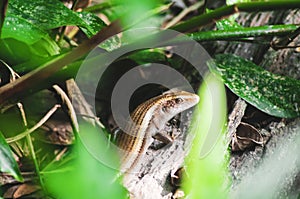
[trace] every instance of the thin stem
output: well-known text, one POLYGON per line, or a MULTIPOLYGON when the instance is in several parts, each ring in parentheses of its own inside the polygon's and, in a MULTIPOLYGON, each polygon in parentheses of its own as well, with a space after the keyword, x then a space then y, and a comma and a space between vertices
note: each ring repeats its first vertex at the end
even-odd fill
POLYGON ((73 106, 71 101, 67 95, 58 85, 54 85, 53 87, 57 93, 60 97, 63 103, 64 104, 65 104, 68 110, 68 112, 71 122, 74 132, 77 133, 79 132, 79 126, 76 114, 73 106))
POLYGON ((26 139, 30 152, 32 158, 35 166, 35 169, 39 179, 41 187, 44 189, 45 189, 45 187, 43 181, 41 177, 39 166, 35 152, 34 148, 30 134, 26 134, 26 139))
POLYGON ((15 136, 10 138, 6 138, 7 143, 10 143, 15 142, 25 137, 33 132, 45 123, 53 114, 57 109, 61 107, 60 105, 55 105, 54 107, 50 109, 48 113, 35 125, 31 128, 15 136))
POLYGON ((269 25, 265 26, 253 27, 237 28, 226 30, 206 31, 187 34, 190 38, 195 40, 198 41, 204 41, 225 40, 241 38, 255 37, 268 36, 274 36, 285 35, 289 34, 294 31, 300 26, 298 25, 269 25))
POLYGON ((300 1, 298 0, 287 0, 283 1, 277 1, 259 2, 255 2, 239 3, 232 5, 222 7, 218 8, 211 12, 198 16, 192 18, 184 22, 183 22, 171 27, 171 29, 182 32, 186 32, 214 22, 227 16, 240 12, 251 12, 266 11, 270 11, 286 9, 293 9, 300 8, 300 1))
POLYGON ((168 28, 175 25, 176 24, 188 14, 191 12, 195 11, 196 10, 202 6, 203 6, 205 2, 203 1, 199 1, 201 2, 196 3, 193 5, 184 9, 184 10, 171 20, 165 27, 166 30, 168 28))

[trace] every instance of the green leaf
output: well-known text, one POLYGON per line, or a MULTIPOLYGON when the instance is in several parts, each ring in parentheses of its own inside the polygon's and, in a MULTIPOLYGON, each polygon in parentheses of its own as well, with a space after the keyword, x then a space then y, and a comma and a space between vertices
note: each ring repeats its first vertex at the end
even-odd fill
POLYGON ((8 14, 13 14, 21 18, 25 19, 32 24, 44 30, 48 30, 67 25, 75 25, 84 26, 86 25, 82 19, 73 11, 69 9, 65 6, 60 1, 56 0, 28 0, 24 1, 14 0, 9 0, 8 14))
POLYGON ((88 37, 90 37, 94 35, 104 27, 107 25, 99 18, 99 17, 92 13, 85 12, 81 12, 77 14, 79 15, 79 17, 89 26, 83 27, 81 28, 88 37))
POLYGON ((128 58, 133 60, 140 65, 145 64, 154 63, 161 63, 166 62, 167 58, 165 55, 164 51, 161 49, 151 49, 149 50, 142 50, 132 54, 128 56, 128 58))
MULTIPOLYGON (((78 13, 82 20, 86 21, 84 22, 88 25, 85 29, 85 27, 81 27, 81 29, 88 37, 92 37, 94 35, 104 27, 106 26, 106 25, 99 17, 92 13, 85 12, 81 12, 79 13, 78 13)), ((100 44, 100 48, 101 47, 108 51, 111 51, 119 47, 120 45, 120 39, 116 36, 110 38, 104 42, 100 44)))
POLYGON ((11 175, 17 180, 19 181, 23 181, 23 177, 22 177, 17 163, 14 158, 10 148, 1 132, 0 133, 0 171, 3 172, 9 173, 11 175))
MULTIPOLYGON (((229 30, 234 29, 241 28, 243 27, 236 22, 236 18, 237 18, 239 14, 237 13, 232 15, 231 15, 226 18, 222 19, 216 21, 216 26, 218 30, 229 30)), ((209 13, 213 12, 213 10, 206 9, 206 12, 209 13)))
POLYGON ((226 143, 225 125, 226 121, 226 96, 224 86, 221 80, 217 78, 213 74, 209 74, 206 78, 199 91, 200 101, 193 115, 193 119, 189 131, 194 136, 192 146, 190 152, 185 160, 186 164, 187 178, 183 178, 183 187, 188 196, 187 198, 195 199, 202 198, 216 198, 218 199, 227 198, 227 192, 226 188, 229 187, 228 172, 228 156, 227 151, 228 146, 226 143))
POLYGON ((274 116, 286 118, 292 118, 300 115, 300 81, 295 79, 270 73, 262 68, 249 61, 237 56, 228 54, 221 54, 216 56, 213 62, 208 63, 211 70, 221 76, 227 87, 240 97, 257 108, 266 113, 274 116))
POLYGON ((103 27, 104 23, 98 18, 95 22, 95 17, 91 17, 91 15, 85 14, 85 16, 89 16, 89 19, 86 17, 82 19, 83 14, 80 15, 64 6, 60 1, 56 0, 28 0, 24 1, 14 0, 9 1, 7 16, 4 23, 3 29, 3 33, 2 38, 14 38, 27 43, 27 44, 31 44, 36 42, 40 39, 48 36, 48 31, 52 29, 68 25, 73 25, 82 27, 88 30, 90 34, 95 34, 95 30, 99 31, 99 27, 103 27))
MULTIPOLYGON (((57 54, 58 54, 59 48, 54 41, 51 41, 43 38, 31 45, 29 45, 25 43, 15 39, 11 38, 8 38, 4 39, 0 39, 0 59, 1 59, 13 66, 17 64, 19 64, 30 61, 30 62, 34 63, 38 60, 57 54)), ((26 69, 27 72, 30 69, 26 69)), ((21 71, 16 71, 19 72, 21 71)))
MULTIPOLYGON (((50 30, 59 27, 69 25, 77 25, 84 29, 86 34, 90 37, 96 33, 105 26, 104 22, 97 16, 89 13, 79 14, 67 8, 59 0, 51 0, 47 1, 43 0, 25 0, 27 1, 10 0, 8 6, 7 15, 5 19, 2 31, 2 36, 0 42, 1 49, 0 50, 0 59, 4 60, 12 65, 21 64, 28 62, 34 63, 39 60, 59 54, 61 50, 55 41, 50 36, 50 30)), ((28 71, 31 69, 24 69, 24 71, 28 71)), ((107 44, 111 48, 112 44, 107 44)))
POLYGON ((90 125, 81 125, 77 142, 74 147, 71 154, 68 154, 65 161, 53 163, 41 172, 43 176, 44 182, 47 189, 54 198, 73 199, 78 199, 87 198, 91 199, 104 198, 114 198, 123 199, 127 198, 127 191, 116 179, 118 171, 113 168, 110 168, 106 163, 97 158, 102 155, 109 160, 113 162, 118 161, 117 153, 112 153, 105 142, 103 133, 98 131, 102 129, 98 129, 90 125), (88 141, 90 145, 86 145, 88 141))
POLYGON ((238 28, 242 29, 243 27, 236 22, 235 20, 237 17, 237 15, 233 15, 229 17, 228 18, 217 21, 216 24, 218 30, 227 30, 238 29, 238 28))
POLYGON ((42 38, 47 36, 47 32, 39 28, 25 19, 11 13, 12 12, 8 13, 6 18, 5 19, 2 31, 2 39, 9 38, 13 38, 25 42, 30 45, 36 42, 42 38))
POLYGON ((66 7, 60 2, 55 0, 43 1, 45 0, 29 0, 25 1, 11 0, 9 2, 7 14, 4 24, 3 29, 3 33, 2 38, 12 38, 17 39, 28 44, 32 44, 45 37, 48 35, 47 30, 70 24, 71 25, 75 25, 79 23, 76 21, 82 22, 82 20, 70 10, 66 7))
POLYGON ((132 27, 139 28, 144 27, 142 28, 149 27, 159 27, 163 21, 163 17, 158 15, 167 10, 171 4, 161 4, 161 1, 157 0, 148 1, 132 0, 127 1, 119 0, 113 0, 109 2, 115 5, 108 9, 103 10, 103 13, 108 17, 110 21, 113 21, 119 19, 124 27, 132 27))

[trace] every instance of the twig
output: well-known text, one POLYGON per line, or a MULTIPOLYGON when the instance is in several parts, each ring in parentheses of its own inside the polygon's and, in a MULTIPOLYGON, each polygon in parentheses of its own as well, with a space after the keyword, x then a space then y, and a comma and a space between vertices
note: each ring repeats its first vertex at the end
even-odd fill
POLYGON ((226 140, 228 144, 230 143, 237 128, 240 124, 244 115, 247 105, 245 101, 239 98, 236 102, 235 101, 234 107, 230 115, 229 114, 229 118, 227 130, 227 140, 226 140))
POLYGON ((196 3, 193 5, 187 8, 186 8, 180 13, 175 17, 168 23, 167 24, 164 28, 167 29, 176 24, 188 14, 191 12, 195 11, 196 10, 202 6, 203 6, 205 1, 201 1, 197 3, 196 3))
POLYGON ((40 174, 39 164, 38 164, 36 155, 33 143, 32 144, 32 140, 30 134, 26 134, 25 137, 26 135, 26 139, 29 149, 30 153, 34 163, 36 172, 38 176, 40 183, 41 186, 44 190, 45 188, 42 178, 40 174))
POLYGON ((62 100, 62 101, 66 106, 67 107, 69 116, 72 124, 72 129, 73 127, 74 132, 78 133, 79 131, 79 127, 77 117, 73 106, 71 102, 71 101, 67 95, 58 85, 54 85, 53 87, 55 90, 60 96, 62 100))
POLYGON ((54 113, 57 109, 61 107, 62 106, 57 104, 52 108, 51 108, 47 114, 35 125, 31 128, 15 136, 10 138, 6 138, 7 143, 10 143, 15 142, 21 139, 30 134, 43 125, 54 113))
POLYGON ((20 101, 18 104, 17 102, 17 105, 21 114, 21 115, 23 122, 24 125, 27 129, 28 123, 26 117, 26 116, 23 105, 20 101))
POLYGON ((288 46, 288 44, 292 42, 300 33, 300 28, 299 26, 296 30, 289 35, 287 35, 287 36, 276 41, 271 43, 271 47, 275 50, 277 50, 288 46))

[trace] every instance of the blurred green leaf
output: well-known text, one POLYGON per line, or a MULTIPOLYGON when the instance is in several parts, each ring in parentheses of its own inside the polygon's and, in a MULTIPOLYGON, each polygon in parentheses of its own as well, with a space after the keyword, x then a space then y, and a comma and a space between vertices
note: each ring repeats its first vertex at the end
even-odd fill
POLYGON ((116 178, 118 171, 113 168, 111 168, 97 158, 97 154, 101 154, 112 161, 117 160, 117 154, 111 152, 99 134, 102 134, 94 127, 83 125, 85 126, 80 126, 80 134, 71 154, 68 155, 67 160, 63 163, 58 163, 48 166, 42 173, 44 177, 44 182, 47 189, 55 198, 72 199, 80 199, 85 198, 94 199, 103 198, 119 198, 117 199, 127 198, 127 192, 125 188, 119 184, 116 178), (87 146, 87 142, 92 145, 87 146), (70 156, 75 159, 70 160, 70 156), (93 145, 97 143, 97 147, 93 145))
POLYGON ((266 113, 274 116, 286 118, 292 118, 300 115, 300 81, 292 78, 277 75, 269 72, 249 61, 237 56, 228 54, 220 54, 215 57, 214 62, 210 62, 209 66, 212 71, 220 75, 227 87, 233 91, 237 95, 245 100, 257 108, 266 113))
POLYGON ((117 6, 115 6, 110 9, 105 10, 105 14, 109 14, 108 15, 111 21, 112 20, 121 19, 122 22, 124 27, 132 27, 133 25, 136 27, 154 27, 158 25, 160 24, 149 23, 150 21, 153 22, 157 21, 156 17, 158 16, 154 16, 163 11, 164 10, 169 7, 169 5, 161 4, 160 0, 145 1, 135 0, 129 0, 125 1, 121 0, 111 0, 112 4, 117 6))
POLYGON ((14 158, 10 148, 5 139, 2 133, 0 131, 0 171, 3 172, 9 173, 11 175, 17 180, 19 181, 23 181, 23 178, 21 174, 17 163, 14 158))
POLYGON ((83 8, 83 11, 95 13, 98 13, 104 11, 104 10, 112 7, 116 5, 112 4, 109 0, 108 2, 104 2, 98 3, 94 5, 88 6, 90 7, 83 8))
POLYGON ((224 132, 226 119, 226 103, 225 90, 223 85, 219 78, 216 78, 213 74, 209 74, 206 78, 199 91, 200 101, 194 113, 192 122, 189 130, 194 136, 191 151, 185 160, 186 164, 186 169, 188 178, 185 177, 183 183, 183 187, 189 198, 195 199, 204 198, 215 198, 219 199, 223 198, 227 198, 227 190, 223 190, 228 188, 229 179, 228 178, 229 175, 227 170, 228 166, 228 152, 227 148, 228 146, 225 141, 226 137, 224 132))

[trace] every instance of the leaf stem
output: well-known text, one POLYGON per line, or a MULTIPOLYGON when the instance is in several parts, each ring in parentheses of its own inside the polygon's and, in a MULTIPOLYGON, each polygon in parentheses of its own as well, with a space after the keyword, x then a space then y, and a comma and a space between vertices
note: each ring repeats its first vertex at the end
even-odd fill
POLYGON ((192 33, 187 34, 190 38, 195 40, 197 41, 201 41, 226 40, 251 37, 272 36, 276 36, 285 35, 290 33, 296 30, 299 26, 300 25, 269 25, 265 26, 253 27, 237 28, 225 30, 207 31, 192 33))
POLYGON ((300 1, 298 0, 286 0, 282 1, 277 1, 259 2, 255 2, 239 3, 227 6, 225 6, 218 8, 211 12, 198 16, 192 18, 184 22, 183 22, 171 27, 171 29, 182 32, 186 32, 214 22, 227 16, 240 12, 251 12, 266 11, 270 11, 286 9, 293 9, 300 8, 300 1))

